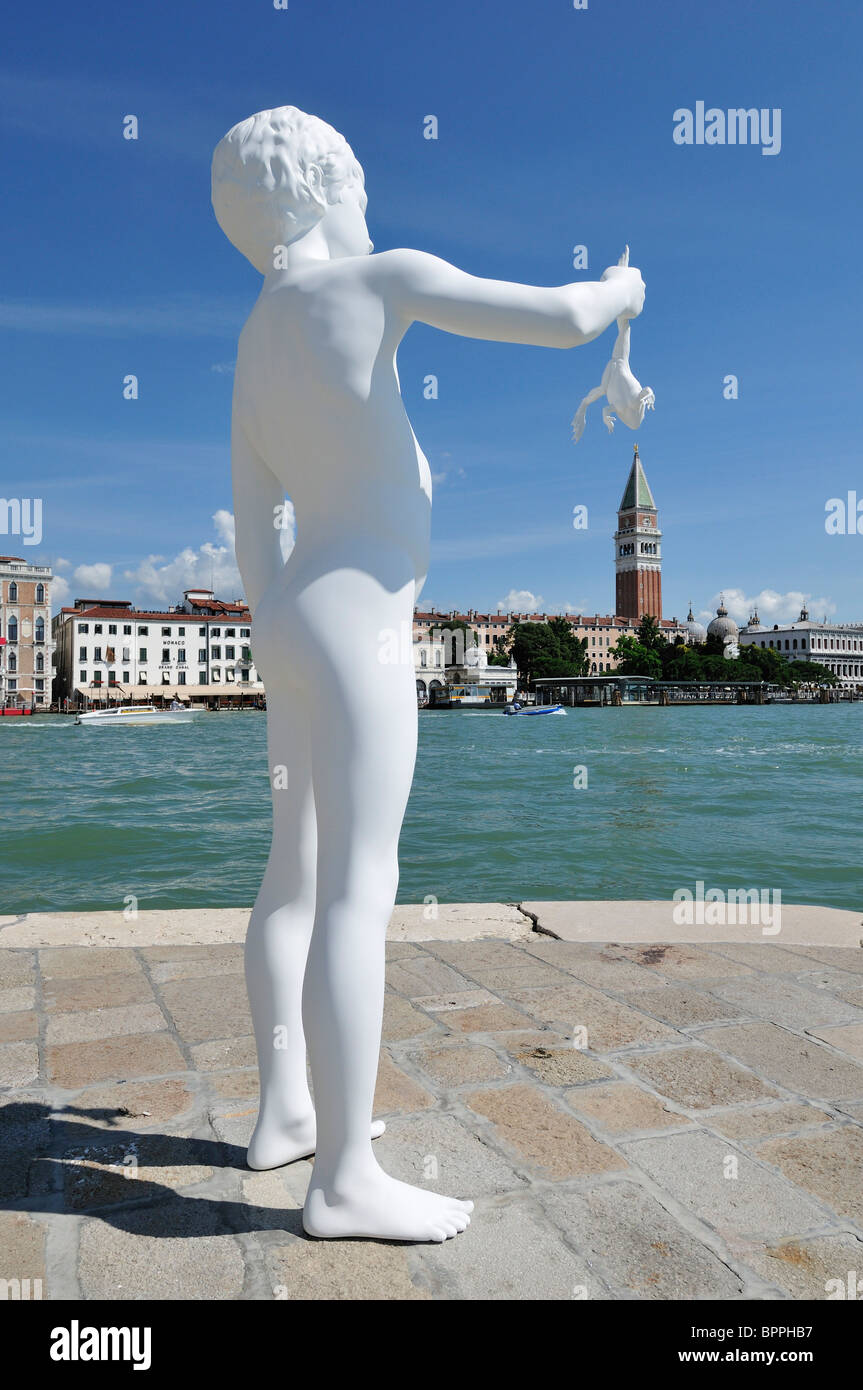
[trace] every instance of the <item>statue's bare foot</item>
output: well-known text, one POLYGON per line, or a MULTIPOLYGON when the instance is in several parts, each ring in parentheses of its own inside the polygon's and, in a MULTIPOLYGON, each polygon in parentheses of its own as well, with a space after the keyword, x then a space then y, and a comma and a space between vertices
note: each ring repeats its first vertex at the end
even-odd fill
MULTIPOLYGON (((247 1150, 247 1161, 249 1168, 258 1171, 269 1170, 313 1155, 316 1147, 316 1124, 314 1110, 308 1116, 289 1125, 268 1122, 259 1117, 247 1150)), ((378 1138, 386 1129, 384 1121, 372 1121, 370 1132, 372 1140, 378 1138)))
POLYGON ((421 1242, 431 1241, 440 1242, 461 1232, 469 1225, 473 1203, 433 1193, 396 1180, 377 1168, 342 1186, 338 1192, 316 1184, 313 1174, 303 1213, 304 1230, 310 1235, 321 1238, 341 1238, 358 1237, 421 1242))

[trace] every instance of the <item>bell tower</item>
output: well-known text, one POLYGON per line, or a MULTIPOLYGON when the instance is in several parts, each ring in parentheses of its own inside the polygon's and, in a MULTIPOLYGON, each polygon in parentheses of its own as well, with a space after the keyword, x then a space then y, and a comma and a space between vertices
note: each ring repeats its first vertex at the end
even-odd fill
POLYGON ((658 526, 658 512, 639 455, 636 442, 631 469, 618 512, 618 528, 615 534, 616 614, 637 623, 646 615, 662 619, 661 578, 661 532, 658 526))

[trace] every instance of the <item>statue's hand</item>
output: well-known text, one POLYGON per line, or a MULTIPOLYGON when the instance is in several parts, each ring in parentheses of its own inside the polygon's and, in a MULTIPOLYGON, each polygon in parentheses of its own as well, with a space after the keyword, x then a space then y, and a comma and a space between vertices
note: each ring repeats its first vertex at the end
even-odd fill
POLYGON ((606 269, 601 276, 602 281, 616 281, 624 294, 625 306, 618 317, 630 319, 638 316, 643 308, 646 288, 639 270, 634 267, 616 265, 606 269))

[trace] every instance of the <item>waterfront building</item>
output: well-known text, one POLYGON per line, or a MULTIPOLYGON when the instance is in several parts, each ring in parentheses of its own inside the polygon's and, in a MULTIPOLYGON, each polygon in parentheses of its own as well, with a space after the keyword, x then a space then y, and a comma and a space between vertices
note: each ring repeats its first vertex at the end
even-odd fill
POLYGON ((181 603, 166 611, 134 609, 130 600, 76 599, 71 607, 63 607, 53 621, 57 670, 54 701, 78 703, 85 699, 126 701, 178 696, 183 699, 226 699, 232 702, 244 696, 263 696, 263 686, 253 662, 251 647, 251 615, 244 602, 221 602, 210 590, 186 590, 181 603))
POLYGON ((636 625, 646 614, 660 620, 662 616, 661 574, 661 532, 658 525, 658 512, 641 462, 636 443, 631 469, 618 511, 618 528, 614 535, 615 548, 616 602, 615 612, 636 625))
POLYGON ((808 609, 804 606, 796 622, 766 626, 761 624, 756 610, 739 633, 738 641, 741 648, 754 645, 779 651, 789 661, 812 661, 827 667, 837 676, 841 685, 853 689, 863 689, 863 624, 819 623, 810 620, 808 609))
MULTIPOLYGON (((463 613, 454 610, 447 614, 432 610, 416 612, 414 616, 414 632, 415 654, 426 652, 425 664, 431 666, 431 648, 426 646, 436 633, 439 641, 455 621, 465 622, 476 636, 478 645, 487 655, 499 648, 513 623, 539 622, 547 623, 555 614, 513 612, 485 614, 469 609, 463 613)), ((638 625, 618 615, 600 615, 566 614, 567 619, 575 636, 586 641, 591 674, 603 674, 615 671, 619 662, 614 650, 621 635, 636 637, 638 625)), ((678 636, 688 639, 687 627, 673 618, 660 620, 660 626, 667 640, 673 643, 678 636)), ((419 654, 415 662, 419 669, 419 654)))
POLYGON ((29 709, 50 706, 54 645, 51 632, 50 589, 53 576, 50 567, 32 564, 16 556, 0 556, 0 708, 29 709))

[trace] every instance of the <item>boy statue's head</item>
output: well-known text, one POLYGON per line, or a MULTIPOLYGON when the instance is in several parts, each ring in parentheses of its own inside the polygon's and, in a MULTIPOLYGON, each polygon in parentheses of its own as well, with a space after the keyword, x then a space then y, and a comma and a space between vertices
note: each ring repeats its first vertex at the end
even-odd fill
MULTIPOLYGON (((342 204, 350 192, 352 204, 359 201, 364 213, 363 170, 343 136, 322 120, 288 105, 258 113, 235 125, 217 145, 212 161, 212 202, 217 221, 227 237, 263 275, 273 267, 274 248, 297 241, 322 220, 330 208, 342 204)), ((364 254, 368 248, 361 246, 342 254, 364 254)))

